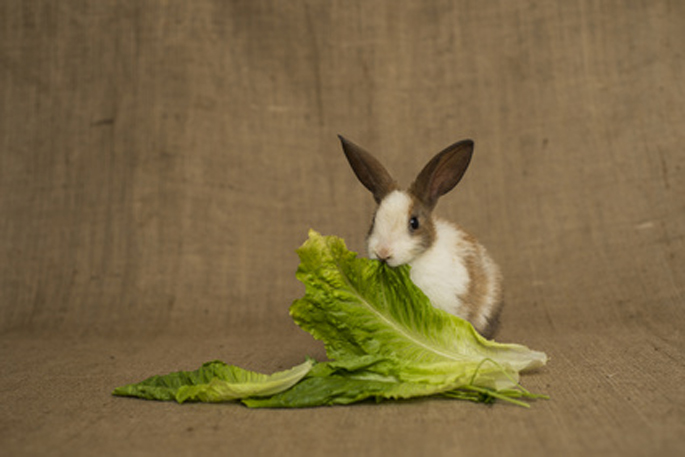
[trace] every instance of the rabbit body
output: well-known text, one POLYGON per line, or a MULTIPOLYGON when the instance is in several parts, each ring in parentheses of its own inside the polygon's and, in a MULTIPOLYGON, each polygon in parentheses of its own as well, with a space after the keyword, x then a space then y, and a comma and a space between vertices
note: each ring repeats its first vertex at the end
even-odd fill
POLYGON ((433 216, 432 211, 439 197, 453 188, 461 178, 469 163, 474 144, 469 141, 456 143, 435 156, 423 170, 408 190, 400 190, 383 166, 367 152, 341 137, 345 153, 358 178, 373 194, 378 204, 367 239, 368 257, 383 261, 392 267, 407 264, 411 266, 410 275, 413 282, 424 292, 433 306, 471 322, 476 330, 484 336, 491 338, 496 330, 502 305, 500 271, 483 246, 472 236, 456 225, 433 216))

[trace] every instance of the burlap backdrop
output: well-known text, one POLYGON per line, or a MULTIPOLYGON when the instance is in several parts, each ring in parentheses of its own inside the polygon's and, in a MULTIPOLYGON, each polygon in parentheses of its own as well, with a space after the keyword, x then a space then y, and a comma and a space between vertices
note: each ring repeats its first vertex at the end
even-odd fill
POLYGON ((0 443, 13 454, 113 455, 196 454, 213 450, 233 454, 516 455, 674 455, 685 446, 683 319, 685 208, 685 3, 676 1, 479 2, 243 1, 7 1, 0 3, 0 385, 0 443), (527 387, 553 396, 530 411, 501 405, 491 407, 438 400, 298 411, 251 411, 236 405, 212 406, 150 403, 109 397, 112 387, 157 373, 192 368, 213 357, 268 372, 289 366, 310 354, 322 357, 321 347, 291 323, 286 309, 304 290, 293 276, 298 262, 295 252, 310 228, 344 237, 352 249, 362 250, 374 202, 352 174, 338 145, 338 132, 371 150, 406 184, 429 157, 450 143, 468 137, 477 142, 473 164, 459 187, 441 201, 437 211, 474 232, 504 269, 507 303, 498 340, 519 342, 550 353, 550 366, 522 381, 527 387))

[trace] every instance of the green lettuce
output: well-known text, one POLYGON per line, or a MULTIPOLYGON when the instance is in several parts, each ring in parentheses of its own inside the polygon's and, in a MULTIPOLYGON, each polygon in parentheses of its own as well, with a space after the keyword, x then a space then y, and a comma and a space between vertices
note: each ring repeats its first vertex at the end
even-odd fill
POLYGON ((520 345, 495 343, 480 336, 468 322, 431 306, 427 297, 410 281, 409 266, 391 268, 382 262, 361 258, 347 249, 342 239, 310 231, 309 238, 297 252, 301 261, 295 276, 306 285, 305 295, 293 303, 289 311, 296 324, 324 343, 329 361, 318 363, 310 359, 293 369, 271 375, 258 374, 219 362, 208 363, 194 372, 181 372, 156 377, 115 390, 114 394, 161 400, 194 401, 225 401, 238 400, 250 407, 305 407, 354 403, 364 400, 403 399, 433 395, 482 402, 500 399, 527 406, 520 398, 541 398, 520 387, 518 373, 542 367, 547 361, 546 355, 520 345))
POLYGON ((311 358, 303 363, 288 370, 268 375, 251 371, 219 361, 207 362, 199 369, 192 371, 181 371, 161 376, 153 376, 141 382, 116 388, 113 393, 119 396, 129 396, 152 400, 175 400, 181 403, 186 401, 219 402, 231 401, 254 396, 267 396, 276 394, 290 388, 302 379, 311 369, 315 362, 311 358))

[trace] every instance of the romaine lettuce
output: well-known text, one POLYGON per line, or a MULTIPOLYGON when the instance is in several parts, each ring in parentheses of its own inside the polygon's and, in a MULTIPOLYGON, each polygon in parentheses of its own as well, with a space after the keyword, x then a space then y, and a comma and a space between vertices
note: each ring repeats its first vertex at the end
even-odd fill
POLYGON ((432 395, 486 402, 499 398, 523 405, 517 398, 538 398, 543 396, 531 394, 518 384, 518 372, 541 367, 546 363, 546 355, 519 345, 497 343, 481 337, 468 322, 431 306, 429 300, 410 280, 408 266, 392 268, 380 262, 362 258, 347 249, 342 239, 310 231, 308 241, 297 251, 301 261, 296 276, 307 287, 304 297, 295 301, 290 309, 291 316, 299 326, 324 343, 330 361, 317 363, 310 359, 295 368, 269 376, 251 372, 217 362, 206 364, 196 372, 181 372, 154 378, 115 390, 115 394, 162 400, 221 401, 240 400, 249 407, 303 407, 352 403, 367 399, 399 399, 432 395))
POLYGON ((247 370, 219 361, 207 362, 200 368, 194 371, 181 371, 161 376, 153 376, 141 382, 120 387, 114 390, 114 395, 135 397, 153 400, 175 400, 181 403, 186 401, 219 402, 231 401, 253 396, 266 396, 273 395, 288 389, 301 380, 311 369, 315 362, 310 358, 303 363, 288 370, 268 375, 247 370))

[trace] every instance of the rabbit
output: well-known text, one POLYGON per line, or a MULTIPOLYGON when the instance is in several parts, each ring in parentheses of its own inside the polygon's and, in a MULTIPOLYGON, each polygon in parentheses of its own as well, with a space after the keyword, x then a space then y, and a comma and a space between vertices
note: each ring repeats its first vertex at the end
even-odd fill
POLYGON ((369 258, 385 262, 389 267, 410 264, 410 278, 429 299, 433 306, 469 321, 483 337, 492 338, 497 329, 502 305, 502 277, 499 268, 481 244, 471 235, 458 226, 434 216, 433 212, 439 197, 453 189, 462 178, 470 162, 474 147, 473 140, 464 140, 447 147, 430 160, 407 190, 402 190, 381 163, 364 149, 339 135, 344 153, 359 181, 373 194, 377 207, 366 239, 369 258))

